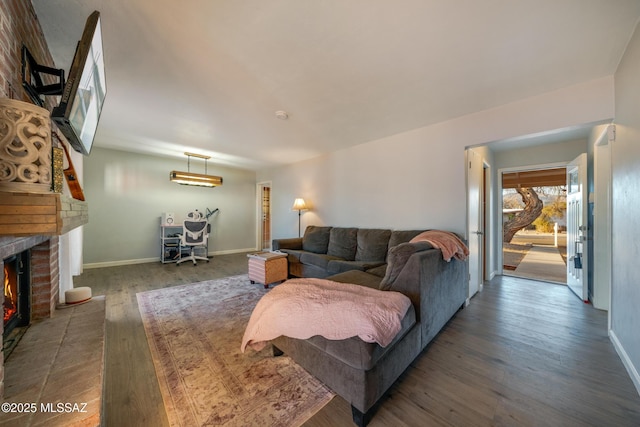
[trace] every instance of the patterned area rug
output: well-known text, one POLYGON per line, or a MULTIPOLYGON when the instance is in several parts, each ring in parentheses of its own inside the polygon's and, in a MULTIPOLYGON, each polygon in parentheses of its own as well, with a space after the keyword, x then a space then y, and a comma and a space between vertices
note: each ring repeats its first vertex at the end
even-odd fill
POLYGON ((171 426, 203 426, 207 425, 236 426, 258 425, 263 426, 294 426, 302 424, 332 399, 334 393, 286 356, 272 357, 270 346, 260 352, 249 350, 241 354, 240 347, 245 328, 254 306, 267 291, 259 284, 251 284, 246 274, 215 280, 145 292, 136 294, 169 421, 171 426))

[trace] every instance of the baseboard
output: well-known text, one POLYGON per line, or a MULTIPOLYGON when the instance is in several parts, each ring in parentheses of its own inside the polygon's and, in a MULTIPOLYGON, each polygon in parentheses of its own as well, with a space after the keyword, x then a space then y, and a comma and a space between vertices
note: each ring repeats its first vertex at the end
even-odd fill
POLYGON ((640 396, 640 375, 638 371, 634 365, 626 352, 624 348, 618 339, 614 331, 610 330, 609 333, 609 337, 613 344, 615 349, 622 361, 635 386, 638 393, 640 396))
MULTIPOLYGON (((83 269, 90 269, 108 267, 118 266, 139 264, 156 262, 160 262, 160 258, 159 257, 155 258, 151 258, 135 259, 123 260, 89 263, 83 264, 83 269)), ((258 250, 254 247, 255 248, 249 248, 228 250, 209 252, 209 256, 224 255, 249 252, 254 252, 258 250)))
POLYGON ((83 264, 83 269, 90 269, 108 267, 128 265, 139 264, 154 262, 159 262, 161 258, 147 258, 143 259, 124 260, 89 263, 83 264))
POLYGON ((236 249, 230 250, 211 252, 209 254, 210 256, 219 255, 224 255, 240 253, 251 252, 256 252, 257 248, 254 247, 252 248, 236 249))

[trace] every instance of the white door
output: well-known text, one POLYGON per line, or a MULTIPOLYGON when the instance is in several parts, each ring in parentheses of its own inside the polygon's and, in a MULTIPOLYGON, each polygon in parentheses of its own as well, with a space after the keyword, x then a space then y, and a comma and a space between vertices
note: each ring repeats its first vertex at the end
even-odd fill
POLYGON ((481 204, 483 175, 483 163, 481 157, 472 150, 467 150, 468 172, 467 180, 468 182, 468 190, 467 194, 468 200, 468 216, 467 214, 468 225, 467 229, 469 253, 469 297, 471 297, 481 289, 483 271, 481 267, 482 255, 482 216, 481 204))
POLYGON ((584 152, 567 166, 567 283, 570 289, 580 298, 584 301, 588 301, 588 286, 587 279, 588 275, 587 214, 588 203, 587 192, 587 156, 584 152))

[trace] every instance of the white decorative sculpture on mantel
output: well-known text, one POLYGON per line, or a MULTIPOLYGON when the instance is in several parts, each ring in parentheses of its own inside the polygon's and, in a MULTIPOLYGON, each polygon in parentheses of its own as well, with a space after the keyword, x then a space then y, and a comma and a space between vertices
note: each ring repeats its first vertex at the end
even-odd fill
POLYGON ((52 175, 51 155, 52 151, 51 140, 51 123, 49 111, 33 104, 11 99, 3 98, 0 102, 0 191, 38 193, 51 193, 52 175))

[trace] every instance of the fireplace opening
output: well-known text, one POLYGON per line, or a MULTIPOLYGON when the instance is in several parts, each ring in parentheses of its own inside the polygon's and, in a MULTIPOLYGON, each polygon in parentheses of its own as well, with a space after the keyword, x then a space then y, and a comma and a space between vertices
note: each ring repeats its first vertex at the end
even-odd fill
POLYGON ((3 307, 4 311, 3 350, 5 359, 7 358, 26 330, 30 322, 31 295, 30 284, 30 252, 28 250, 4 259, 4 300, 3 307))

